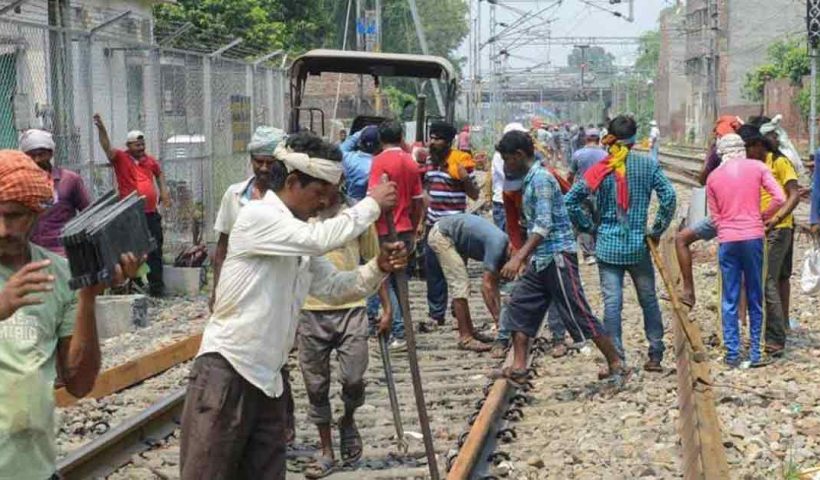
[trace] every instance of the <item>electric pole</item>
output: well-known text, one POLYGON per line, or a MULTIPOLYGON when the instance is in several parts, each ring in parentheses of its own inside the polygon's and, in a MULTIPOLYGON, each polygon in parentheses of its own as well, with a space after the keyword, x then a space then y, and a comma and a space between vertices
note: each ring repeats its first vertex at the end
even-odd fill
POLYGON ((809 122, 810 145, 809 150, 810 155, 815 154, 816 144, 817 122, 817 65, 818 45, 820 45, 820 0, 807 0, 807 28, 811 59, 811 100, 809 122))

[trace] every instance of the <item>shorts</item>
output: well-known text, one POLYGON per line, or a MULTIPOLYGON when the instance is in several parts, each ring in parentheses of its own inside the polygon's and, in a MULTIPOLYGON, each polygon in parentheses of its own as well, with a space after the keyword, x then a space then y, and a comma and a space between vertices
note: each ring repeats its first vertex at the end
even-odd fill
POLYGON ((465 299, 469 298, 470 288, 469 278, 466 266, 464 260, 460 255, 452 241, 440 231, 437 223, 432 228, 428 237, 428 244, 430 248, 435 254, 438 260, 447 283, 447 287, 450 295, 455 299, 465 299))
POLYGON ((717 229, 715 225, 710 217, 707 217, 694 224, 691 228, 694 232, 698 239, 706 241, 711 240, 717 237, 717 229))

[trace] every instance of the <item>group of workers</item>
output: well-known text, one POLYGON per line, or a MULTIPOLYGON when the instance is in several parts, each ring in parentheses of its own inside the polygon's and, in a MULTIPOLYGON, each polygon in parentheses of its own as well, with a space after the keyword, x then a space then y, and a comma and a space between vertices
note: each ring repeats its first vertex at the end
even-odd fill
MULTIPOLYGON (((518 124, 508 124, 496 146, 488 178, 493 221, 467 209, 481 194, 469 148, 469 132, 442 121, 431 124, 424 164, 419 164, 405 144, 402 124, 393 120, 359 129, 335 145, 307 131, 289 135, 272 127, 258 127, 248 146, 253 175, 225 191, 214 227, 219 236, 214 257, 214 286, 209 305, 212 312, 191 370, 182 421, 180 470, 182 478, 285 478, 285 448, 295 435, 287 360, 295 345, 309 401, 308 417, 317 427, 322 450, 304 475, 319 479, 362 458, 363 446, 354 413, 364 403, 369 334, 388 339, 391 351, 406 349, 396 274, 414 261, 424 267, 429 317, 418 326, 421 333, 445 327, 448 309, 454 318, 459 349, 501 357, 512 348, 512 363, 489 374, 519 385, 527 380, 527 346, 546 320, 553 336, 556 357, 566 353, 568 332, 575 346, 591 340, 606 361, 597 378, 623 381, 628 374, 622 330, 624 276, 630 274, 642 311, 648 348, 643 367, 647 372, 663 372, 664 330, 647 238, 656 241, 672 223, 677 194, 655 158, 634 149, 638 127, 633 117, 617 116, 602 130, 590 126, 565 162, 569 172, 566 178, 556 169, 556 148, 518 124), (474 326, 468 302, 471 292, 467 259, 481 262, 481 295, 494 323, 489 335, 474 326), (587 264, 597 267, 604 305, 602 321, 588 304, 579 269, 579 248, 587 264), (336 352, 344 413, 337 421, 340 463, 333 449, 330 358, 336 352), (652 223, 648 217, 653 194, 659 204, 652 223), (509 288, 509 300, 502 302, 502 288, 509 288)), ((54 385, 59 383, 78 398, 91 391, 101 364, 93 301, 107 286, 97 285, 72 292, 68 285, 70 274, 59 240, 61 228, 91 202, 80 176, 50 163, 56 147, 50 133, 33 129, 22 134, 19 151, 0 150, 0 384, 13 387, 0 389, 0 477, 55 478, 54 385)), ((677 247, 684 281, 684 303, 695 304, 689 245, 699 239, 718 238, 722 296, 722 330, 728 367, 761 366, 783 353, 786 343, 794 221, 792 211, 799 200, 797 173, 802 167, 777 119, 721 117, 715 128, 716 139, 702 176, 711 217, 678 231, 677 247), (751 341, 745 353, 739 339, 739 320, 748 310, 751 341)), ((101 146, 113 167, 121 197, 135 191, 144 197, 147 222, 160 247, 148 255, 148 293, 162 296, 161 221, 156 204, 170 205, 170 196, 159 162, 146 153, 143 132, 128 132, 125 150, 113 149, 101 118, 95 115, 101 146)), ((114 284, 135 276, 144 259, 128 253, 121 258, 114 284)))

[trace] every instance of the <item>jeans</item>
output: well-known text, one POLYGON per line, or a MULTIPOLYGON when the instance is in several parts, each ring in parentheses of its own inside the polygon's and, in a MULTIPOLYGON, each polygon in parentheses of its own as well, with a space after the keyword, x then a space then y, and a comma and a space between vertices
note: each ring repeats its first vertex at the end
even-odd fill
MULTIPOLYGON (((428 308, 428 314, 431 319, 442 320, 446 317, 446 313, 448 301, 448 293, 447 284, 436 254, 432 251, 427 243, 427 235, 425 235, 423 252, 426 272, 426 277, 428 308)), ((429 235, 430 228, 426 231, 429 235)))
POLYGON ((498 228, 506 232, 506 216, 504 208, 504 204, 502 202, 498 202, 492 201, 492 211, 493 221, 498 228))
POLYGON ((601 287, 604 300, 604 320, 605 326, 611 337, 622 360, 626 360, 623 346, 622 335, 623 282, 625 273, 629 273, 635 286, 636 291, 643 313, 645 334, 649 344, 648 356, 650 360, 661 361, 665 349, 663 341, 664 331, 659 305, 655 289, 654 269, 648 252, 639 263, 628 265, 621 265, 611 264, 599 261, 598 265, 601 287))
POLYGON ((163 266, 162 252, 163 242, 162 217, 156 211, 151 213, 146 213, 147 224, 150 232, 156 242, 157 248, 148 253, 147 262, 150 270, 147 276, 149 287, 149 292, 151 296, 160 296, 164 295, 163 266))
POLYGON ((742 286, 745 282, 749 319, 750 345, 749 360, 754 363, 760 361, 762 345, 764 285, 763 280, 763 238, 750 240, 721 243, 719 249, 719 263, 721 271, 722 297, 721 308, 723 339, 726 350, 726 360, 730 362, 740 361, 740 334, 738 314, 738 305, 742 286))

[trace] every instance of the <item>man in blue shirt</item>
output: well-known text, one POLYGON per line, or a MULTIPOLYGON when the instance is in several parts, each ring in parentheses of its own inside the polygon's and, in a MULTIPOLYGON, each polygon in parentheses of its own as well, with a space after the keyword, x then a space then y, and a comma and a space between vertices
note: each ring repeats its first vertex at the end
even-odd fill
POLYGON ((502 269, 501 276, 511 279, 523 274, 513 290, 508 307, 508 327, 511 332, 514 357, 512 365, 495 373, 517 384, 527 379, 526 365, 528 341, 536 335, 549 307, 555 302, 568 330, 578 330, 583 338, 591 338, 607 360, 608 370, 598 376, 621 375, 623 371, 617 350, 601 324, 592 312, 585 297, 580 279, 574 235, 558 182, 552 174, 535 159, 533 142, 528 134, 521 132, 508 132, 502 139, 496 148, 504 160, 505 173, 512 178, 523 178, 523 214, 527 229, 527 239, 523 247, 516 252, 502 269))
MULTIPOLYGON (((600 133, 597 129, 591 128, 586 131, 586 141, 585 145, 574 153, 570 162, 570 182, 573 183, 584 176, 585 172, 591 167, 607 157, 607 152, 599 146, 600 138, 600 133)), ((594 232, 577 232, 577 236, 586 264, 595 264, 595 236, 594 232)), ((599 221, 595 206, 594 195, 585 201, 583 205, 588 215, 592 216, 595 224, 599 221)))
POLYGON ((624 275, 628 272, 632 278, 643 312, 645 333, 650 345, 645 370, 659 372, 664 351, 662 318, 655 291, 654 269, 645 241, 647 235, 657 239, 669 227, 676 208, 676 195, 674 189, 658 164, 648 156, 631 151, 637 130, 634 119, 620 115, 611 121, 603 143, 608 146, 611 160, 607 164, 601 163, 590 168, 574 185, 566 197, 567 209, 578 231, 591 232, 594 228, 594 221, 584 210, 582 202, 592 194, 596 194, 596 204, 601 220, 597 233, 596 254, 604 303, 605 324, 618 349, 621 359, 625 359, 621 333, 624 275), (653 190, 659 199, 659 208, 651 229, 647 231, 648 210, 653 190))
POLYGON ((343 154, 343 171, 348 197, 355 203, 366 197, 373 157, 380 149, 378 126, 372 125, 364 128, 349 136, 339 146, 343 154))
POLYGON ((480 216, 462 213, 441 218, 432 228, 428 238, 428 245, 437 257, 453 299, 452 304, 458 327, 459 337, 459 348, 472 351, 483 352, 491 349, 491 345, 475 334, 468 303, 470 290, 468 272, 464 261, 464 257, 483 262, 483 271, 481 292, 485 303, 495 323, 498 323, 500 312, 499 273, 506 261, 509 242, 508 236, 492 223, 480 216))

